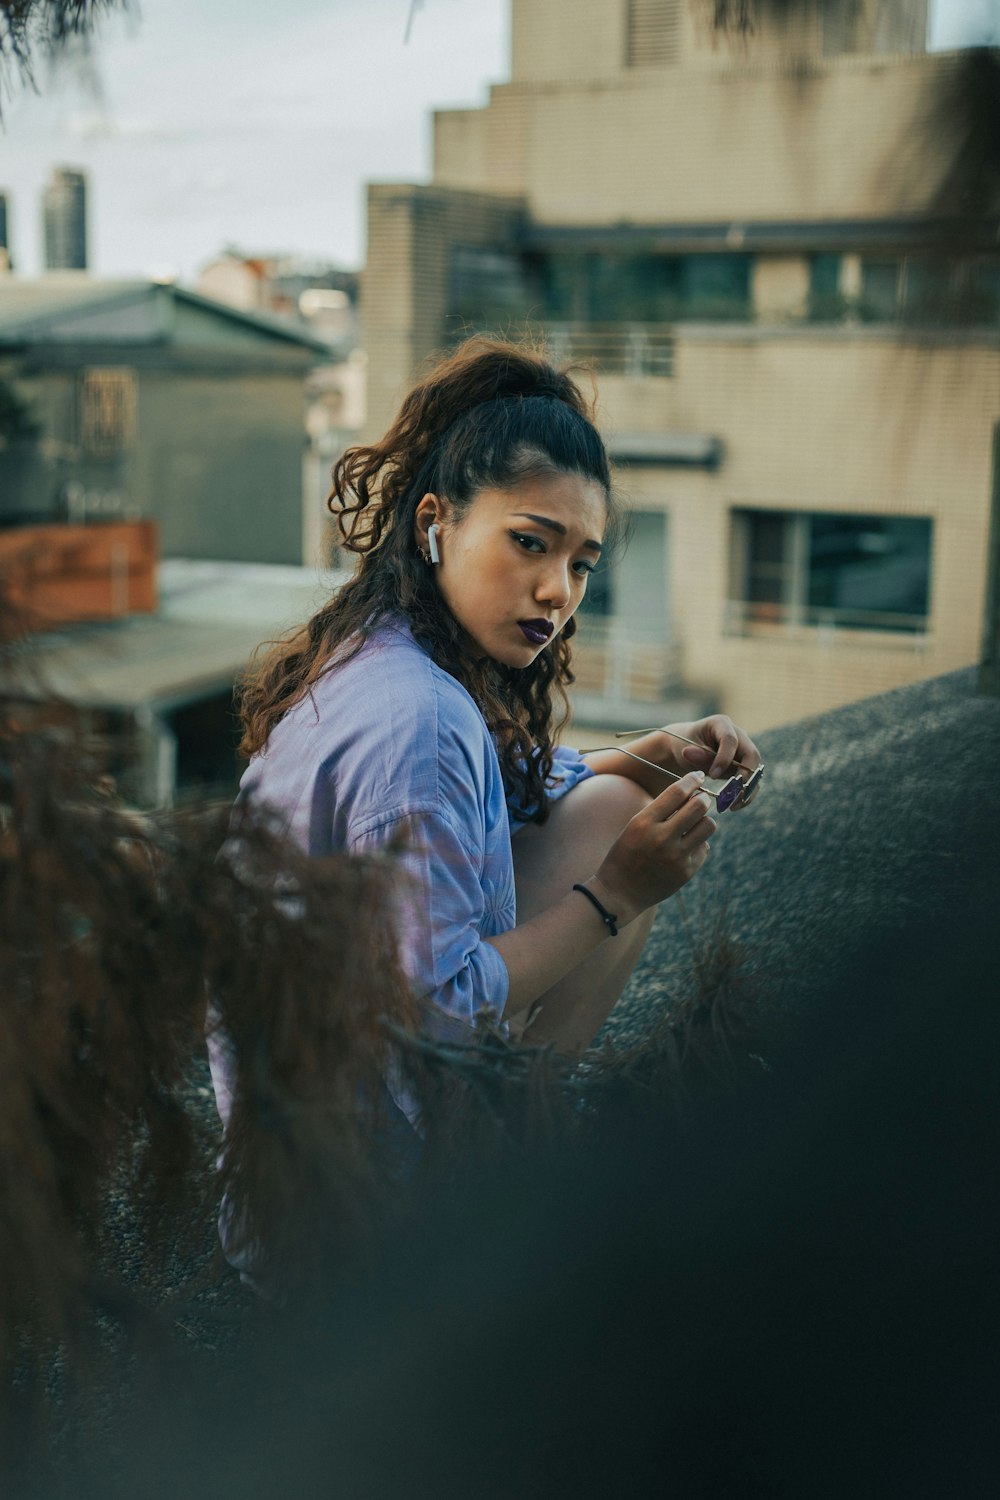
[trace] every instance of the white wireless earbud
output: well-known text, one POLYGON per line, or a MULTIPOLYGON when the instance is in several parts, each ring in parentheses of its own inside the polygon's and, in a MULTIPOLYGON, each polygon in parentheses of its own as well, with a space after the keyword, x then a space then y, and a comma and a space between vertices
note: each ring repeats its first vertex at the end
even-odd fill
POLYGON ((433 523, 428 527, 427 534, 427 540, 431 563, 436 564, 440 563, 440 554, 438 546, 437 537, 440 528, 437 523, 433 523))

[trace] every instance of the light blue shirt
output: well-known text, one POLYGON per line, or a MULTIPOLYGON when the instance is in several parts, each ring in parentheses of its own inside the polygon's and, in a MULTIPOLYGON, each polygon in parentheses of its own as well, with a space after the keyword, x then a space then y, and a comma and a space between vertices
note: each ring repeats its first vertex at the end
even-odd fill
MULTIPOLYGON (((517 921, 510 835, 525 821, 508 807, 495 745, 477 704, 456 679, 434 663, 400 618, 377 629, 353 659, 327 672, 273 729, 264 751, 253 758, 241 782, 240 794, 279 811, 293 839, 310 854, 377 851, 400 842, 399 932, 403 965, 416 994, 453 1021, 469 1024, 484 1010, 502 1016, 510 981, 501 954, 486 939, 512 929, 517 921)), ((560 747, 556 750, 549 796, 557 798, 594 773, 575 751, 560 747)))

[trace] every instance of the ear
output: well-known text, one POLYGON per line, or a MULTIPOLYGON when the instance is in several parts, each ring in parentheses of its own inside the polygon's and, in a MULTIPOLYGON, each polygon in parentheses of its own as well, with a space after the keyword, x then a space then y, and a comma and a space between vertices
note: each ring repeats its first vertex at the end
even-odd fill
POLYGON ((427 534, 431 526, 440 526, 445 517, 446 507, 438 496, 432 493, 427 493, 419 500, 414 517, 414 543, 418 550, 429 555, 435 550, 436 536, 430 539, 427 534))

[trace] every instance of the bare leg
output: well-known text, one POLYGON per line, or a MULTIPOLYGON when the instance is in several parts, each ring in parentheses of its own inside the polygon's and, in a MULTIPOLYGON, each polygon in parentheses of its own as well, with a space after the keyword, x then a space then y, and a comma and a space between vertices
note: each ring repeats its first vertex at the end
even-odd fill
MULTIPOLYGON (((650 801, 648 795, 630 779, 604 773, 581 783, 554 805, 545 826, 530 825, 516 834, 512 840, 518 920, 531 919, 596 871, 626 823, 650 801)), ((533 1044, 553 1043, 556 1050, 574 1056, 585 1050, 607 1018, 639 959, 655 914, 655 908, 645 912, 594 951, 531 1008, 526 1026, 512 1023, 512 1033, 533 1044)))

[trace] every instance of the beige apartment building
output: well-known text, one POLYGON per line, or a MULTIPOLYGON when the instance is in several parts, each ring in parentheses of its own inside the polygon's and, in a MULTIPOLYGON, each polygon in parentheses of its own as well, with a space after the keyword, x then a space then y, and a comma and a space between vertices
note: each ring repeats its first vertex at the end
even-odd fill
POLYGON ((632 544, 590 591, 575 699, 578 722, 651 723, 682 701, 721 708, 758 730, 976 661, 979 653, 1000 410, 1000 223, 943 221, 942 194, 956 149, 942 104, 957 75, 958 55, 925 53, 926 0, 854 0, 797 8, 794 24, 759 18, 749 34, 719 35, 698 0, 513 0, 511 81, 494 87, 487 107, 435 115, 433 182, 370 187, 368 261, 362 290, 370 430, 381 430, 426 357, 475 329, 530 334, 561 360, 585 360, 596 373, 600 418, 634 522, 632 544))

